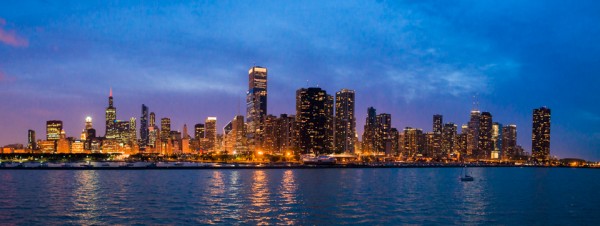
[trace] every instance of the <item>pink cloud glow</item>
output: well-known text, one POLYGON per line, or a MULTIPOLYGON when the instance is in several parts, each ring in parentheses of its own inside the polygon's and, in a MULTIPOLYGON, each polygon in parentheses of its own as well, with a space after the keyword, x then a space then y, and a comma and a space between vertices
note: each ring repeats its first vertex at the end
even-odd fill
POLYGON ((0 18, 0 43, 3 43, 10 46, 19 47, 27 47, 29 44, 28 40, 17 35, 15 31, 5 29, 4 27, 6 24, 6 20, 2 18, 0 18))

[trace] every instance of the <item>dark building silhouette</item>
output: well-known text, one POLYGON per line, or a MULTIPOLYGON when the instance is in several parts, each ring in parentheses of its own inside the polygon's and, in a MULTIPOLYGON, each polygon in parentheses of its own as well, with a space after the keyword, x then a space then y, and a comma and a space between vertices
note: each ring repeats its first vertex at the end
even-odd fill
POLYGON ((546 107, 541 107, 533 110, 533 116, 532 139, 532 157, 538 161, 548 161, 550 158, 550 126, 551 110, 546 107))
POLYGON ((364 126, 364 130, 362 140, 363 140, 362 145, 362 152, 372 152, 376 150, 376 138, 377 120, 376 109, 370 106, 367 110, 367 114, 366 121, 364 126))
POLYGON ((302 88, 296 91, 296 123, 298 146, 301 152, 302 153, 327 154, 332 153, 332 136, 333 106, 332 102, 333 98, 320 88, 313 88, 302 88))
POLYGON ((35 131, 33 130, 28 130, 28 139, 27 148, 31 150, 36 150, 37 148, 37 144, 35 131))
POLYGON ((144 149, 149 142, 149 138, 148 119, 149 115, 148 114, 148 108, 146 105, 142 104, 141 114, 140 121, 140 149, 144 149))

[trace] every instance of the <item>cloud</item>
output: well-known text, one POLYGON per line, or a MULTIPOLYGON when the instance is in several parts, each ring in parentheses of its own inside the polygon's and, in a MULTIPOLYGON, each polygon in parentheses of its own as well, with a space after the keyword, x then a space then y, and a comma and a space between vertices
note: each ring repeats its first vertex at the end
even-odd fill
POLYGON ((17 47, 27 47, 29 44, 28 40, 17 35, 15 31, 11 30, 5 29, 6 24, 6 20, 2 18, 0 18, 0 43, 3 43, 10 46, 17 47))

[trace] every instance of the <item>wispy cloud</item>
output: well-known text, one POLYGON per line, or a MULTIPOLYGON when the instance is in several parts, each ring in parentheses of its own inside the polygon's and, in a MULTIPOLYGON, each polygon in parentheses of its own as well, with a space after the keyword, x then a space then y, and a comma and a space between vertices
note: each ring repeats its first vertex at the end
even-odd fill
POLYGON ((6 24, 6 20, 2 18, 0 18, 0 43, 3 43, 10 46, 17 47, 27 47, 29 44, 28 40, 16 34, 17 33, 13 30, 9 30, 5 28, 6 24))

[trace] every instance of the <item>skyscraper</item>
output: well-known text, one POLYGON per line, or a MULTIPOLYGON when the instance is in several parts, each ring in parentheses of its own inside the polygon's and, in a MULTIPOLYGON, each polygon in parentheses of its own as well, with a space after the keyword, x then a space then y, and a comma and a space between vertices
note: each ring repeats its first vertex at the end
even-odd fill
POLYGON ((261 146, 264 132, 264 121, 267 114, 267 68, 257 66, 253 66, 248 72, 249 84, 249 88, 247 92, 246 102, 247 104, 247 130, 248 142, 251 148, 253 149, 261 146))
POLYGON ((215 149, 217 145, 216 143, 217 141, 217 132, 216 128, 217 118, 215 117, 208 117, 205 122, 205 137, 207 141, 206 148, 207 150, 212 151, 219 151, 215 149))
POLYGON ((205 129, 204 124, 196 124, 194 127, 194 135, 195 139, 199 141, 203 138, 205 137, 205 129))
POLYGON ((499 122, 494 122, 492 126, 492 139, 493 145, 492 158, 494 159, 501 158, 502 142, 502 124, 498 123, 499 122))
POLYGON ((375 142, 375 146, 376 152, 383 153, 390 153, 391 147, 391 115, 386 113, 382 113, 376 116, 376 123, 375 142))
POLYGON ((424 138, 422 130, 409 127, 404 128, 402 144, 404 152, 403 155, 408 158, 412 158, 416 157, 420 154, 422 154, 424 150, 423 143, 424 138))
POLYGON ((532 138, 532 157, 538 161, 548 161, 550 158, 550 128, 551 110, 546 107, 541 107, 533 110, 533 115, 532 138))
POLYGON ((470 120, 468 123, 467 144, 467 148, 466 155, 469 156, 477 155, 479 142, 480 117, 481 115, 480 111, 476 110, 472 110, 470 116, 470 120))
POLYGON ((137 142, 136 124, 136 119, 135 117, 131 117, 129 121, 129 142, 128 140, 129 145, 134 146, 137 142))
POLYGON ((87 118, 86 116, 85 123, 85 129, 86 131, 93 128, 92 122, 92 118, 88 116, 87 118))
POLYGON ((149 137, 148 112, 148 108, 146 105, 142 104, 141 114, 140 123, 140 148, 143 149, 148 145, 149 141, 149 137))
POLYGON ((333 109, 327 109, 333 107, 330 102, 333 98, 320 88, 310 87, 312 88, 302 88, 296 91, 296 124, 298 144, 301 153, 328 154, 333 151, 327 148, 333 146, 332 144, 328 144, 333 134, 329 134, 329 126, 333 117, 332 115, 327 115, 333 113, 333 109))
POLYGON ((371 152, 375 151, 376 147, 375 141, 376 141, 375 135, 376 133, 377 126, 376 113, 376 109, 372 107, 369 107, 367 111, 366 123, 365 123, 363 135, 362 140, 362 152, 371 152))
POLYGON ((516 125, 512 124, 511 125, 503 126, 502 129, 502 146, 501 144, 502 151, 501 155, 503 160, 508 160, 515 157, 517 154, 516 150, 517 142, 517 129, 516 125))
POLYGON ((444 125, 443 122, 443 116, 439 114, 435 114, 437 115, 433 115, 433 128, 432 141, 431 143, 432 147, 430 148, 433 155, 436 156, 441 154, 443 155, 448 154, 447 151, 449 150, 442 150, 443 136, 444 125), (444 154, 441 153, 445 151, 446 153, 444 154))
POLYGON ((434 114, 436 115, 433 115, 433 132, 439 134, 441 134, 443 129, 443 116, 438 114, 434 114))
POLYGON ((442 134, 441 151, 441 155, 447 157, 454 152, 457 141, 456 136, 457 138, 457 125, 453 123, 447 123, 443 125, 442 134))
POLYGON ((109 139, 113 139, 116 138, 116 128, 115 124, 116 120, 116 109, 113 105, 113 101, 112 88, 110 89, 109 100, 109 105, 106 109, 105 114, 106 120, 106 124, 105 137, 109 139))
POLYGON ((159 132, 155 122, 155 119, 156 117, 154 112, 151 112, 149 116, 149 119, 150 123, 148 129, 148 141, 147 145, 151 146, 152 147, 156 147, 156 141, 158 140, 159 132))
POLYGON ((31 150, 36 150, 37 148, 37 144, 35 132, 34 130, 28 130, 28 139, 27 148, 31 150))
POLYGON ((170 138, 171 126, 171 122, 170 118, 163 118, 161 119, 160 138, 162 142, 168 142, 169 138, 170 138))
POLYGON ((479 133, 478 145, 479 153, 478 157, 482 158, 487 159, 491 158, 491 153, 493 149, 492 128, 493 124, 492 116, 490 112, 482 112, 480 116, 479 133))
POLYGON ((60 139, 61 132, 63 129, 63 125, 62 121, 58 120, 51 120, 46 122, 46 140, 51 141, 55 141, 60 139))
POLYGON ((335 110, 335 121, 334 119, 335 126, 334 131, 335 153, 354 153, 354 139, 356 132, 356 120, 354 115, 355 109, 355 94, 354 90, 343 89, 337 92, 336 91, 335 110))

